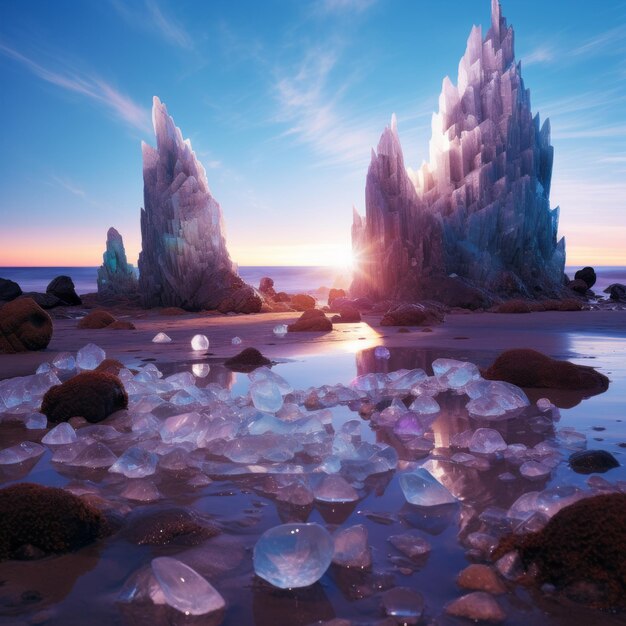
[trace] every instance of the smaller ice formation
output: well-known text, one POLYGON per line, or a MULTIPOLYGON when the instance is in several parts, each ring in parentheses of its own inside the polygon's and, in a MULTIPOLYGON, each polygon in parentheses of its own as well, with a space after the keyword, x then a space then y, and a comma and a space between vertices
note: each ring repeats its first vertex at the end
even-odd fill
POLYGON ((137 292, 137 279, 134 267, 128 263, 122 237, 115 228, 111 227, 107 233, 106 249, 103 255, 103 263, 97 273, 97 286, 99 295, 104 297, 128 295, 137 292))

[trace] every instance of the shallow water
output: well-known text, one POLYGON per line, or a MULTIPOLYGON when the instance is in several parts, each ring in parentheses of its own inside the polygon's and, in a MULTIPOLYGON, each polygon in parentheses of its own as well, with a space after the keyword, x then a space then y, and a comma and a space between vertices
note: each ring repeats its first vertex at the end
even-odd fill
MULTIPOLYGON (((123 511, 129 506, 137 512, 178 505, 199 512, 220 526, 223 534, 200 545, 137 546, 125 539, 122 532, 74 554, 31 562, 0 562, 0 624, 205 624, 210 622, 151 611, 148 607, 123 606, 117 603, 121 588, 136 571, 158 556, 176 556, 205 576, 228 601, 224 625, 304 625, 339 617, 353 620, 354 624, 372 624, 383 618, 381 593, 398 585, 420 591, 426 603, 424 623, 459 624, 464 622, 441 614, 445 603, 463 594, 454 582, 457 573, 476 558, 467 554, 467 535, 474 531, 503 532, 502 515, 523 493, 573 485, 588 489, 589 476, 574 473, 566 463, 571 450, 558 437, 560 429, 572 427, 586 436, 588 449, 608 449, 622 465, 601 476, 612 484, 626 480, 625 452, 626 348, 624 341, 582 334, 571 340, 570 352, 580 355, 573 362, 592 364, 612 378, 608 392, 591 398, 542 392, 561 408, 559 419, 538 419, 536 409, 510 420, 487 421, 469 417, 465 408, 467 397, 448 392, 437 397, 443 409, 429 426, 427 438, 437 446, 430 452, 409 448, 388 429, 376 427, 347 406, 331 407, 335 432, 348 420, 362 420, 362 440, 393 445, 400 457, 398 471, 372 475, 363 481, 358 502, 347 504, 314 503, 303 507, 279 501, 269 493, 271 474, 249 474, 241 477, 210 474, 213 482, 203 487, 191 487, 186 482, 197 470, 160 471, 154 479, 163 498, 154 504, 137 505, 119 495, 130 480, 103 470, 78 469, 52 463, 49 450, 35 463, 4 467, 0 474, 2 485, 25 480, 100 494, 123 511), (254 575, 250 550, 266 529, 290 521, 319 522, 332 532, 360 523, 367 527, 373 562, 371 572, 332 566, 319 582, 307 589, 292 591, 275 590, 254 575), (523 443, 529 446, 548 440, 563 456, 547 478, 534 482, 520 476, 514 464, 502 459, 491 459, 486 466, 478 469, 450 461, 449 438, 461 432, 483 426, 498 429, 508 444, 523 443), (427 461, 429 470, 461 501, 458 505, 424 508, 408 505, 398 484, 398 473, 427 461), (432 545, 430 554, 417 562, 405 558, 387 542, 388 536, 412 530, 432 545), (509 470, 516 478, 505 482, 498 477, 509 470)), ((348 384, 357 374, 423 368, 429 375, 432 360, 442 357, 470 360, 482 367, 493 361, 493 351, 433 350, 391 347, 389 360, 375 358, 373 350, 302 357, 279 363, 272 368, 298 390, 338 383, 348 384)), ((624 617, 593 611, 532 591, 514 587, 498 599, 507 614, 506 625, 578 625, 626 623, 624 617)), ((214 360, 208 376, 196 379, 198 388, 215 383, 230 389, 233 396, 245 396, 249 386, 248 375, 232 373, 214 360)), ((27 431, 17 424, 0 423, 1 448, 27 439, 39 440, 44 431, 27 431)), ((166 376, 184 369, 192 372, 192 364, 172 366, 156 363, 166 376)))

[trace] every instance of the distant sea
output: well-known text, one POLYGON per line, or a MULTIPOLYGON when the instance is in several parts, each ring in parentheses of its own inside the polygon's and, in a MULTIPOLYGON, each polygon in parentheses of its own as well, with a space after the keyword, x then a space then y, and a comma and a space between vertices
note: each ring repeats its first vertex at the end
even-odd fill
MULTIPOLYGON (((352 279, 348 270, 342 271, 334 267, 322 266, 243 266, 239 268, 239 273, 243 280, 257 288, 261 278, 267 276, 273 278, 275 291, 284 291, 290 293, 305 292, 317 292, 322 288, 347 287, 352 279)), ((0 267, 0 277, 18 282, 23 291, 45 292, 46 287, 53 278, 60 275, 68 275, 73 279, 78 294, 92 293, 97 291, 96 277, 97 267, 0 267)), ((595 268, 598 279, 592 290, 599 294, 609 285, 616 282, 626 284, 626 266, 603 266, 595 268)), ((566 267, 566 272, 571 279, 580 266, 566 267)))

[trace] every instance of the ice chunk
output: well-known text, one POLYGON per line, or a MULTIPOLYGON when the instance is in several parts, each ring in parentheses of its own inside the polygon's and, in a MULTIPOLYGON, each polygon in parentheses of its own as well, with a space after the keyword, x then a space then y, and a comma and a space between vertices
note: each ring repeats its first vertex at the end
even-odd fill
POLYGON ((231 344, 234 345, 239 345, 242 343, 242 339, 240 337, 236 336, 231 339, 231 344))
POLYGON ((162 497, 154 483, 148 480, 130 480, 120 495, 129 500, 140 502, 154 502, 162 497))
POLYGON ((42 443, 49 445, 63 445, 72 443, 77 440, 77 436, 73 427, 68 422, 62 422, 50 430, 42 439, 42 443))
POLYGON ((411 559, 418 560, 429 553, 431 550, 431 545, 426 540, 412 532, 409 532, 398 535, 393 535, 388 538, 388 540, 395 548, 406 556, 411 559))
POLYGON ((93 370, 105 359, 106 355, 104 351, 96 345, 91 342, 79 350, 76 357, 76 366, 83 370, 93 370))
POLYGON ((203 351, 208 350, 209 346, 209 340, 204 334, 198 334, 193 336, 191 343, 192 350, 197 351, 203 351))
POLYGON ((45 429, 47 426, 47 417, 40 413, 32 413, 25 417, 24 425, 27 429, 31 429, 35 430, 40 429, 45 429))
POLYGON ((61 352, 54 357, 52 364, 57 370, 68 371, 75 369, 76 365, 76 361, 73 355, 68 352, 61 352))
POLYGON ((195 412, 191 412, 172 416, 167 418, 160 430, 160 434, 163 441, 167 443, 179 443, 187 441, 193 442, 197 441, 201 433, 199 427, 201 417, 199 413, 195 412))
POLYGON ((45 362, 40 364, 37 368, 35 373, 38 374, 44 374, 50 372, 52 369, 51 363, 45 362))
POLYGON ((193 363, 192 366, 192 372, 195 377, 200 378, 206 378, 210 372, 210 368, 209 364, 203 363, 193 363))
POLYGON ((331 474, 325 476, 318 488, 314 490, 315 499, 320 501, 341 503, 357 501, 359 498, 357 491, 342 477, 336 474, 331 474))
POLYGON ((372 562, 370 550, 368 543, 368 533, 365 525, 359 524, 340 531, 334 536, 334 551, 333 562, 344 567, 349 567, 368 568, 372 562))
POLYGON ((402 490, 407 501, 412 504, 426 507, 454 503, 456 502, 456 498, 424 468, 419 468, 414 471, 409 473, 404 473, 399 476, 399 483, 402 490))
POLYGON ((393 428, 394 433, 401 437, 416 436, 422 436, 425 432, 425 427, 418 415, 413 412, 408 412, 398 419, 393 428))
POLYGON ((279 388, 282 395, 290 394, 294 391, 292 386, 281 376, 277 374, 269 368, 265 366, 256 369, 248 375, 251 381, 256 382, 265 380, 276 384, 279 388))
POLYGON ((539 410, 543 412, 547 412, 549 410, 554 406, 548 398, 541 398, 537 400, 536 405, 539 410))
POLYGON ((154 575, 159 584, 168 605, 186 615, 207 615, 225 609, 225 602, 223 598, 210 583, 191 568, 180 561, 170 557, 159 557, 152 560, 151 567, 154 575))
POLYGON ((113 452, 102 442, 95 442, 81 450, 71 461, 71 465, 85 467, 93 469, 108 468, 115 462, 117 458, 113 452))
POLYGON ((268 530, 259 539, 254 547, 253 558, 255 574, 277 587, 284 589, 306 587, 320 579, 330 565, 334 552, 334 543, 332 538, 323 527, 315 523, 292 523, 278 526, 268 530))
POLYGON ((435 360, 432 365, 434 374, 438 377, 443 385, 451 389, 460 389, 464 387, 472 381, 480 379, 480 373, 477 366, 472 363, 450 359, 441 358, 435 360))
POLYGON ((287 333, 288 332, 288 328, 286 324, 278 324, 280 325, 276 325, 273 329, 273 333, 278 337, 284 337, 287 333))
POLYGON ((280 387, 275 383, 268 379, 255 381, 250 386, 250 396, 255 407, 260 411, 274 413, 280 410, 283 404, 283 396, 280 387))
POLYGON ((437 401, 432 396, 424 395, 420 395, 413 401, 409 407, 410 410, 420 415, 433 415, 440 412, 441 408, 437 401))
POLYGON ((153 343, 170 343, 172 340, 168 335, 163 332, 159 332, 152 340, 153 343))
POLYGON ((496 454, 507 449, 507 445, 499 432, 493 429, 487 428, 479 428, 474 433, 470 441, 469 448, 470 452, 478 454, 483 454, 487 455, 496 454))
POLYGON ((386 347, 382 346, 377 346, 374 350, 374 355, 376 359, 383 360, 387 360, 391 357, 390 352, 386 347))
POLYGON ((135 446, 126 450, 109 469, 109 472, 122 474, 128 478, 141 478, 155 473, 158 459, 157 455, 142 448, 135 446))
POLYGON ((426 373, 421 369, 413 369, 403 374, 394 380, 389 386, 392 389, 400 391, 409 391, 411 390, 422 382, 427 379, 426 373))
POLYGON ((544 478, 550 474, 551 468, 543 463, 531 460, 523 463, 519 469, 521 475, 528 479, 532 479, 536 480, 544 478))
POLYGON ((44 447, 37 443, 28 441, 23 442, 4 449, 0 451, 0 465, 11 465, 20 463, 39 457, 44 453, 45 449, 44 447))

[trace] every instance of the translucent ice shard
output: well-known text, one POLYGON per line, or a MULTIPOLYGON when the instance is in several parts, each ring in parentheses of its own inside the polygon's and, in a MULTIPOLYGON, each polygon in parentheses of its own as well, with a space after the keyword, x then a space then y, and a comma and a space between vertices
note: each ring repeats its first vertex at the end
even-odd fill
POLYGON ((40 413, 32 413, 25 418, 24 424, 27 429, 34 429, 32 430, 41 429, 45 429, 47 426, 47 417, 40 413))
POLYGON ((283 397, 279 386, 275 383, 269 380, 259 380, 250 384, 250 394, 253 404, 258 410, 273 413, 279 411, 283 404, 283 397))
POLYGON ((61 370, 72 370, 76 367, 75 357, 68 352, 62 352, 57 354, 53 360, 52 364, 56 369, 61 370))
POLYGON ((170 557, 159 557, 152 560, 151 567, 154 575, 159 584, 164 597, 168 605, 186 615, 205 615, 223 610, 226 606, 223 598, 211 584, 194 570, 180 561, 170 557))
POLYGON ((399 476, 399 480, 400 486, 408 502, 415 505, 427 507, 453 503, 456 502, 456 498, 438 481, 425 469, 419 468, 412 472, 408 473, 404 473, 399 476))
POLYGON ((288 330, 287 325, 285 324, 279 324, 274 327, 273 331, 274 335, 278 336, 279 337, 283 337, 287 334, 288 330))
POLYGON ((72 443, 77 440, 77 436, 75 430, 69 423, 63 422, 51 429, 42 439, 42 443, 49 445, 62 445, 72 443))
POLYGON ((96 345, 91 342, 79 350, 76 357, 76 363, 77 367, 83 370, 93 370, 105 359, 106 355, 104 351, 96 345))
POLYGON ((152 340, 153 343, 170 343, 172 340, 168 335, 162 332, 159 332, 152 340))
POLYGON ((192 350, 197 351, 203 351, 208 350, 209 346, 209 341, 206 335, 198 334, 193 336, 191 343, 192 350))
POLYGON ((359 498, 357 491, 342 477, 336 474, 331 474, 324 477, 319 487, 314 491, 315 499, 322 501, 340 503, 357 501, 359 498))
POLYGON ((231 339, 231 344, 234 345, 239 345, 242 343, 242 339, 240 337, 236 336, 231 339))
POLYGON ((37 443, 28 441, 26 441, 4 449, 0 451, 0 465, 11 465, 21 463, 41 456, 45 451, 44 447, 37 443))
POLYGON ((384 360, 388 360, 390 357, 390 353, 388 349, 386 347, 382 346, 377 346, 374 350, 374 355, 376 359, 384 360))
POLYGON ((305 587, 311 585, 321 578, 331 563, 334 552, 334 543, 332 538, 323 527, 315 523, 292 523, 275 527, 265 532, 256 543, 253 554, 254 569, 256 574, 273 585, 282 589, 305 587))
POLYGON ((503 451, 507 449, 507 445, 499 432, 493 429, 485 428, 479 428, 473 434, 469 444, 469 448, 470 452, 475 453, 489 455, 495 454, 503 451))
POLYGON ((151 475, 155 473, 158 459, 157 455, 142 448, 134 446, 125 451, 109 469, 109 472, 122 474, 128 478, 140 478, 151 475))

